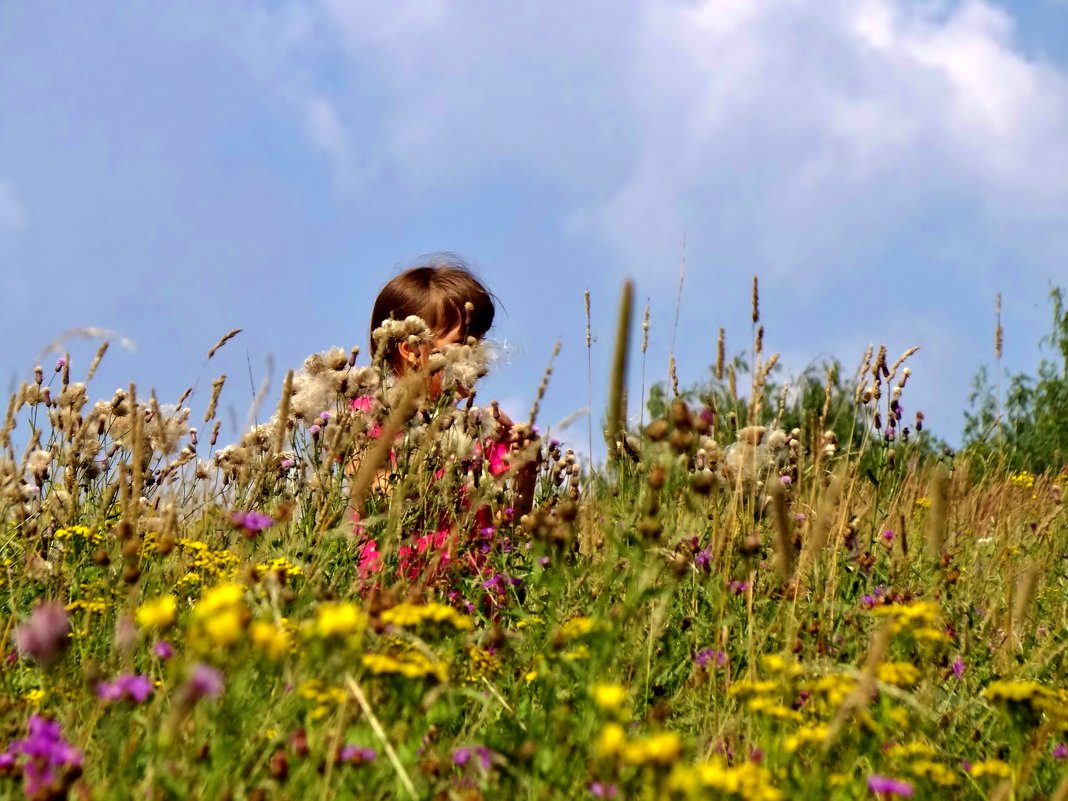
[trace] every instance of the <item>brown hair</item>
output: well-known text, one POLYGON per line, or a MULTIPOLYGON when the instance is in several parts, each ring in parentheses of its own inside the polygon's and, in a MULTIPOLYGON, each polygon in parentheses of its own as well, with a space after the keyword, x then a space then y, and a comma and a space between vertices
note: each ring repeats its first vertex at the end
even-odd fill
MULTIPOLYGON (((388 319, 402 320, 411 315, 421 317, 437 337, 459 326, 461 343, 469 337, 483 338, 492 325, 495 309, 493 296, 462 259, 450 252, 430 256, 391 279, 381 290, 373 306, 370 324, 372 354, 375 347, 373 332, 388 319), (464 308, 470 302, 472 309, 464 308)), ((387 364, 393 364, 396 356, 396 343, 388 343, 384 356, 387 364)))

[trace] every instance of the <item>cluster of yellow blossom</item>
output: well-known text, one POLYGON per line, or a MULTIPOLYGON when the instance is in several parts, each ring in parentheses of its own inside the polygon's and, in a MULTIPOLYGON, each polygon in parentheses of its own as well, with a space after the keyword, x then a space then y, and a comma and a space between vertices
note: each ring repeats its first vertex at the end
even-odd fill
POLYGON ((109 601, 105 599, 80 599, 69 602, 65 607, 66 611, 70 612, 83 610, 91 614, 105 611, 109 605, 109 601))
POLYGON ((878 617, 888 617, 892 619, 891 630, 893 634, 908 630, 915 639, 939 642, 948 639, 946 633, 937 627, 940 615, 940 607, 932 602, 919 600, 905 604, 892 604, 876 606, 870 611, 872 615, 878 617))
POLYGON ((620 711, 623 707, 627 699, 627 689, 618 683, 598 683, 592 687, 592 696, 595 703, 601 710, 613 713, 620 711))
POLYGON ((1025 470, 1011 474, 1009 479, 1010 483, 1014 486, 1029 490, 1034 487, 1036 477, 1025 470))
POLYGON ((245 590, 244 586, 236 583, 225 583, 206 589, 203 598, 193 607, 193 619, 194 627, 190 635, 193 640, 208 639, 212 644, 226 647, 233 645, 241 638, 249 614, 244 602, 245 590))
POLYGON ((266 575, 278 575, 288 579, 303 575, 303 569, 299 566, 292 563, 285 557, 277 557, 267 562, 261 563, 256 565, 256 569, 259 574, 266 575))
POLYGON ((471 683, 479 681, 483 678, 493 676, 501 670, 501 659, 491 651, 473 645, 468 648, 468 655, 470 664, 466 680, 471 683))
POLYGON ((135 620, 140 627, 147 630, 162 630, 172 625, 175 620, 177 611, 177 599, 170 594, 145 602, 135 611, 135 620))
POLYGON ((178 541, 179 548, 185 553, 193 556, 189 564, 190 570, 195 570, 212 577, 226 579, 230 579, 236 574, 239 563, 239 559, 237 555, 225 549, 212 549, 204 542, 197 540, 182 539, 178 541))
POLYGON ((992 777, 1000 779, 1011 779, 1013 772, 1011 766, 1002 760, 992 759, 978 762, 973 764, 970 771, 970 775, 974 778, 992 777))
POLYGON ((910 662, 886 662, 878 665, 876 675, 879 681, 901 688, 911 688, 920 682, 921 672, 917 666, 910 662))
POLYGON ((316 705, 309 714, 310 720, 318 720, 324 717, 348 699, 348 692, 345 688, 337 686, 325 686, 318 679, 310 679, 299 685, 296 691, 299 697, 314 702, 316 705))
POLYGON ((666 788, 672 796, 699 799, 708 798, 711 792, 717 797, 741 798, 745 801, 781 801, 783 794, 773 785, 771 773, 765 768, 753 762, 743 762, 735 766, 728 766, 719 760, 702 763, 695 766, 676 765, 667 779, 666 788))
POLYGON ((824 742, 827 738, 829 734, 829 728, 825 725, 820 724, 811 726, 803 726, 793 733, 787 736, 784 742, 784 749, 789 753, 794 753, 805 745, 810 744, 818 744, 824 742))
POLYGON ((72 526, 58 529, 54 535, 55 539, 62 541, 69 540, 81 540, 93 545, 98 545, 103 544, 105 538, 100 531, 91 530, 89 527, 82 525, 74 525, 72 526))
POLYGON ((294 642, 291 630, 287 627, 285 619, 278 622, 261 620, 253 622, 250 628, 250 638, 253 644, 265 652, 271 659, 280 660, 294 648, 294 642))
POLYGON ((575 617, 565 622, 560 629, 560 635, 566 642, 586 636, 597 630, 604 628, 604 623, 588 617, 575 617))
POLYGON ((417 651, 395 654, 366 654, 361 657, 361 664, 374 675, 398 675, 408 678, 432 678, 444 683, 448 680, 448 668, 443 662, 435 660, 417 651))
POLYGON ((383 623, 403 628, 412 628, 425 623, 448 623, 458 630, 469 630, 474 627, 471 618, 460 613, 451 606, 433 602, 426 604, 401 603, 383 612, 380 619, 383 623))
POLYGON ((304 630, 307 635, 318 639, 345 638, 350 640, 355 645, 367 627, 368 617, 360 607, 350 601, 323 602, 317 607, 315 618, 305 623, 304 630))

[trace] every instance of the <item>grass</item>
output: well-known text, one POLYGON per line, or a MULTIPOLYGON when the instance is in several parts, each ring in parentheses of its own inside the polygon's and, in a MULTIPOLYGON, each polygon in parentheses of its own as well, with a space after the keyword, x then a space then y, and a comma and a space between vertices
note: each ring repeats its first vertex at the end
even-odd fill
POLYGON ((776 431, 764 399, 741 399, 741 420, 673 398, 645 430, 622 431, 626 354, 617 351, 610 427, 619 434, 608 466, 588 474, 561 444, 541 440, 512 456, 513 468, 496 477, 491 409, 428 402, 404 382, 394 389, 339 350, 320 356, 286 386, 276 420, 227 448, 188 433, 190 412, 137 398, 137 387, 94 406, 66 363, 13 398, 0 459, 0 649, 6 654, 0 692, 0 797, 304 799, 650 798, 797 799, 896 797, 1029 799, 1068 797, 1063 773, 1068 725, 1068 570, 1062 476, 1007 474, 992 464, 931 455, 923 435, 887 440, 894 376, 870 355, 848 402, 861 435, 840 446, 826 436, 831 399, 797 431, 776 431), (517 509, 512 477, 524 461, 535 465, 539 480, 532 510, 517 509), (349 483, 358 484, 359 522, 353 522, 349 483), (880 428, 868 424, 881 402, 880 428))

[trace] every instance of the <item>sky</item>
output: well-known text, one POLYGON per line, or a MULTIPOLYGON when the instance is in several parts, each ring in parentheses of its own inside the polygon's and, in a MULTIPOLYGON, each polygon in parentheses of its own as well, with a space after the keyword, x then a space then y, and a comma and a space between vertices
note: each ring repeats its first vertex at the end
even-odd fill
MULTIPOLYGON (((744 350, 751 337, 750 286, 758 274, 766 352, 781 352, 783 379, 831 356, 853 371, 868 344, 886 344, 892 356, 918 344, 902 405, 924 411, 931 430, 958 443, 972 375, 993 360, 995 296, 1003 293, 1004 368, 1033 372, 1050 322, 1049 288, 1068 284, 1068 5, 1064 0, 664 0, 561 2, 306 0, 196 0, 167 4, 51 4, 0 0, 0 377, 5 391, 29 376, 44 347, 70 328, 97 327, 117 332, 89 393, 99 398, 132 381, 171 402, 192 385, 194 417, 205 407, 213 377, 228 374, 222 402, 234 427, 244 425, 255 390, 269 377, 276 397, 284 371, 332 345, 366 347, 368 313, 381 284, 425 253, 461 253, 502 301, 493 334, 502 356, 478 395, 524 418, 556 341, 562 342, 539 420, 549 427, 590 406, 595 433, 601 425, 620 283, 633 279, 638 307, 650 306, 651 324, 643 384, 664 380, 673 350, 683 386, 706 380, 721 325, 731 352, 744 350), (586 354, 583 294, 591 292, 593 345, 586 354), (244 331, 207 363, 210 345, 233 327, 244 331)), ((83 373, 100 340, 68 340, 76 375, 83 373)), ((589 434, 580 417, 561 436, 582 450, 589 434)), ((641 354, 634 350, 631 398, 642 391, 641 354)))

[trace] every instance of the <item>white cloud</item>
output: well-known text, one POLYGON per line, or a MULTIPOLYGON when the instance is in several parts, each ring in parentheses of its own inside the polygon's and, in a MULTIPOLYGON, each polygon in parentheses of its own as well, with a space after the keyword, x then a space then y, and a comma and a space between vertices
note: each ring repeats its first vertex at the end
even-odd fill
POLYGON ((6 229, 18 232, 24 230, 28 224, 28 219, 24 208, 10 185, 0 179, 0 230, 6 229))
POLYGON ((324 0, 321 17, 306 29, 302 47, 321 50, 324 36, 343 44, 345 79, 323 88, 309 72, 303 111, 310 141, 329 158, 343 185, 351 181, 354 152, 375 175, 388 175, 416 193, 472 184, 504 174, 542 183, 561 196, 560 225, 571 234, 608 243, 631 268, 661 264, 678 252, 684 233, 697 257, 708 253, 762 274, 828 273, 868 260, 936 207, 962 202, 987 234, 1012 251, 1024 239, 1064 242, 1065 202, 1068 198, 1068 80, 1057 68, 1020 49, 1009 14, 985 0, 823 0, 804 4, 791 0, 646 0, 636 7, 612 3, 508 5, 481 3, 450 5, 434 0, 398 5, 324 0), (374 120, 358 131, 341 120, 374 120))

